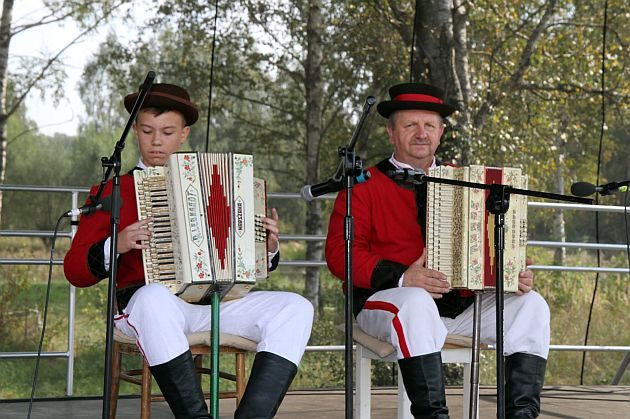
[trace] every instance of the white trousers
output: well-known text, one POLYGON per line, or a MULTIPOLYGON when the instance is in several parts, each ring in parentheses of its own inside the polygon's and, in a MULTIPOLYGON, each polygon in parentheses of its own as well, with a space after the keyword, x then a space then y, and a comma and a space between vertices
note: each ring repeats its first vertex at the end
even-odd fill
MULTIPOLYGON (((425 289, 412 287, 399 287, 376 292, 368 300, 369 304, 357 316, 358 325, 367 333, 381 340, 389 342, 396 348, 398 359, 428 354, 440 351, 448 334, 453 334, 472 337, 474 306, 472 305, 454 319, 439 316, 434 300, 425 289)), ((547 359, 550 341, 550 312, 546 301, 534 290, 522 295, 506 294, 504 298, 504 356, 519 352, 536 355, 547 359)), ((496 307, 495 293, 485 293, 482 297, 482 304, 480 328, 480 339, 482 343, 496 344, 496 307)))
MULTIPOLYGON (((304 352, 310 335, 313 319, 313 308, 311 303, 300 295, 290 292, 268 291, 252 291, 243 298, 220 304, 219 319, 221 332, 244 337, 257 343, 257 351, 267 351, 282 357, 298 365, 304 352)), ((115 325, 125 334, 135 338, 147 361, 150 366, 162 364, 180 355, 189 349, 186 334, 211 330, 211 306, 189 304, 173 294, 163 285, 154 283, 142 287, 134 293, 122 315, 115 316, 115 325)))

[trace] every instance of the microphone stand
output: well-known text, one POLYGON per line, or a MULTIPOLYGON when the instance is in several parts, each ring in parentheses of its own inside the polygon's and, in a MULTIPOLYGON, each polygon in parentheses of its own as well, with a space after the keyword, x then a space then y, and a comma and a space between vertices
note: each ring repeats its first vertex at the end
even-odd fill
POLYGON ((365 121, 376 100, 374 96, 368 96, 364 104, 362 114, 349 144, 339 149, 338 153, 342 160, 339 165, 343 167, 344 185, 346 192, 346 215, 344 221, 345 255, 345 282, 346 286, 345 307, 345 419, 353 418, 353 338, 352 334, 353 312, 352 253, 352 244, 354 236, 354 220, 352 214, 352 191, 354 184, 354 178, 361 173, 363 167, 361 158, 355 155, 354 148, 365 121))
MULTIPOLYGON (((586 204, 593 204, 592 199, 515 188, 508 185, 498 184, 485 184, 449 179, 430 177, 421 172, 412 171, 407 169, 395 170, 396 176, 401 176, 402 180, 417 183, 431 182, 471 188, 490 190, 486 202, 486 210, 495 216, 494 232, 495 252, 496 286, 495 292, 496 304, 496 358, 497 380, 497 419, 505 419, 505 360, 503 354, 503 334, 504 286, 503 282, 504 274, 503 264, 504 258, 505 230, 505 213, 509 210, 510 194, 533 196, 548 199, 586 204)), ((475 292, 473 323, 473 343, 471 382, 472 389, 469 410, 469 418, 477 418, 477 406, 479 367, 479 348, 481 304, 481 292, 475 292)))
MULTIPOLYGON (((219 418, 219 362, 220 340, 220 320, 219 322, 221 294, 220 290, 217 288, 212 291, 211 300, 211 329, 210 333, 211 337, 211 370, 210 379, 211 383, 210 404, 210 414, 212 418, 219 418)), ((212 276, 216 279, 216 274, 212 276)))
POLYGON ((619 182, 611 182, 600 187, 596 187, 596 192, 598 192, 602 195, 610 195, 614 192, 619 190, 623 191, 627 191, 630 184, 630 180, 627 180, 619 182), (602 189, 599 192, 598 189, 602 189))
POLYGON ((154 71, 149 71, 141 88, 121 137, 117 143, 111 157, 101 157, 102 166, 105 170, 104 176, 93 202, 100 202, 100 197, 112 171, 114 172, 112 183, 111 215, 110 220, 111 227, 110 234, 110 266, 108 290, 108 300, 104 376, 103 380, 104 386, 104 392, 102 408, 102 419, 108 419, 110 410, 111 382, 113 335, 114 321, 113 322, 117 271, 117 252, 118 230, 120 219, 120 179, 121 155, 125 145, 125 140, 132 126, 148 92, 152 85, 156 75, 154 71))

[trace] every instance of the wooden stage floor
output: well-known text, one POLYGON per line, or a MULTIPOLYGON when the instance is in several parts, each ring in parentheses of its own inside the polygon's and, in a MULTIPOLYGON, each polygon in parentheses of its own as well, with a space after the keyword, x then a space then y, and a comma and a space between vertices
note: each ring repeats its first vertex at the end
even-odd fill
MULTIPOLYGON (((630 417, 630 386, 563 386, 561 387, 545 387, 542 396, 542 413, 540 418, 577 419, 623 418, 630 417)), ((343 419, 345 415, 345 394, 343 390, 299 391, 292 391, 288 393, 276 417, 278 419, 343 419)), ((32 407, 31 419, 48 419, 101 418, 102 401, 99 399, 71 398, 50 400, 36 400, 32 407)), ((372 419, 396 419, 396 390, 389 388, 373 389, 372 398, 372 419)), ((28 402, 22 401, 0 401, 0 419, 27 419, 28 402)), ((496 417, 496 400, 495 389, 482 387, 480 391, 480 419, 496 417)), ((117 419, 134 419, 139 417, 139 398, 120 398, 117 419)), ((462 388, 447 388, 447 396, 451 419, 462 419, 462 388)), ((152 419, 169 419, 173 418, 165 402, 152 402, 152 419)), ((235 406, 233 399, 220 400, 220 419, 232 418, 235 406)))

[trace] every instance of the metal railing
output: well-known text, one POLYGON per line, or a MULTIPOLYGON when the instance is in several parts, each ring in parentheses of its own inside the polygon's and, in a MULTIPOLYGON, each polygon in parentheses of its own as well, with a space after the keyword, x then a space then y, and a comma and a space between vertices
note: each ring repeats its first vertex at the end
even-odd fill
MULTIPOLYGON (((42 352, 41 357, 52 358, 62 357, 67 359, 67 380, 66 393, 69 397, 73 394, 75 317, 75 288, 68 283, 70 290, 68 304, 68 329, 67 350, 42 352)), ((630 361, 630 346, 594 345, 551 345, 550 350, 568 351, 627 352, 611 384, 618 384, 630 361)), ((20 185, 0 185, 1 191, 25 191, 37 193, 70 193, 69 207, 73 209, 79 207, 79 195, 90 191, 86 187, 59 187, 20 185)), ((624 251, 628 249, 628 244, 612 244, 569 242, 537 241, 528 241, 528 246, 555 248, 576 248, 592 250, 613 250, 624 251)), ((566 210, 593 211, 613 213, 628 213, 628 208, 620 206, 588 205, 537 202, 528 202, 528 208, 545 208, 566 210)), ((533 270, 556 271, 591 272, 625 274, 630 273, 628 268, 569 266, 533 265, 529 268, 533 270)), ((51 231, 14 230, 10 231, 0 231, 0 237, 52 238, 55 233, 51 231)), ((48 265, 50 261, 46 259, 0 258, 0 265, 48 265)), ((305 260, 282 260, 279 265, 294 267, 326 267, 325 261, 305 260)), ((326 237, 322 235, 281 234, 281 241, 325 241, 326 237)), ((38 356, 38 352, 0 352, 0 359, 32 358, 38 356)), ((344 345, 322 345, 318 346, 307 346, 306 351, 316 352, 345 350, 344 345)), ((297 193, 268 193, 268 199, 283 199, 298 200, 302 197, 297 193)), ((72 226, 70 231, 58 232, 57 237, 71 239, 76 231, 76 226, 72 226)), ((52 263, 56 265, 63 265, 63 259, 55 259, 52 263)), ((332 199, 335 195, 325 195, 321 199, 332 199)))

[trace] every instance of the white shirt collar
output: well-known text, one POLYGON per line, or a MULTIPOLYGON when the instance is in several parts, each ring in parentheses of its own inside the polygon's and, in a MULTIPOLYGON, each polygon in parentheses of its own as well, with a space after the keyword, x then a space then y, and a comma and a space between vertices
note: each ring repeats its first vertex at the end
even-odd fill
POLYGON ((136 166, 137 167, 143 170, 145 170, 147 166, 144 163, 142 159, 143 158, 140 158, 136 166))
MULTIPOLYGON (((399 161, 395 158, 393 152, 390 158, 389 157, 389 162, 395 167, 398 169, 407 169, 414 170, 418 169, 410 165, 399 161)), ((430 169, 436 167, 436 159, 434 155, 430 169)))

